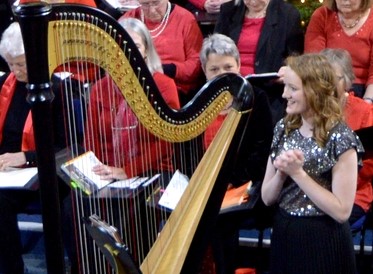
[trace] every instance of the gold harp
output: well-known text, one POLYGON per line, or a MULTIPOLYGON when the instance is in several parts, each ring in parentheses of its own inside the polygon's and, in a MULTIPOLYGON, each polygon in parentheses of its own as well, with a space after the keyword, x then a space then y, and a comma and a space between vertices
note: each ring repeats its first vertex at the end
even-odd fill
MULTIPOLYGON (((63 255, 61 235, 62 226, 58 208, 56 170, 56 162, 48 117, 53 96, 50 92, 50 78, 55 69, 62 67, 64 72, 69 72, 73 63, 83 77, 90 66, 101 68, 93 73, 94 85, 101 80, 103 70, 109 75, 111 86, 119 88, 121 97, 127 102, 140 124, 137 128, 139 138, 156 138, 161 144, 154 150, 166 150, 166 157, 170 157, 173 167, 186 175, 188 167, 192 169, 188 185, 176 208, 170 213, 157 205, 157 191, 165 186, 165 179, 161 175, 158 182, 131 188, 125 187, 111 188, 110 185, 86 194, 79 189, 73 190, 73 214, 76 219, 80 269, 82 273, 111 273, 105 258, 92 241, 87 243, 90 237, 84 227, 83 220, 94 214, 118 227, 120 236, 127 245, 134 262, 142 273, 196 273, 209 232, 219 211, 229 177, 230 166, 234 165, 235 154, 238 149, 249 118, 253 99, 252 88, 245 79, 233 74, 225 74, 207 83, 188 104, 178 110, 169 107, 160 93, 143 59, 129 36, 113 18, 98 10, 78 5, 48 5, 41 2, 18 6, 15 11, 21 26, 25 44, 26 58, 29 74, 29 87, 33 118, 36 122, 34 126, 39 164, 39 178, 42 198, 44 229, 45 229, 47 266, 50 273, 63 273, 63 255), (191 162, 186 162, 182 144, 198 138, 233 96, 234 100, 233 107, 213 143, 195 165, 193 156, 191 162)), ((80 145, 86 150, 91 149, 84 136, 82 141, 77 130, 76 116, 90 117, 89 106, 92 100, 79 105, 82 114, 76 114, 73 102, 77 92, 80 98, 87 98, 92 95, 92 90, 79 87, 73 95, 68 89, 71 85, 67 82, 62 90, 66 99, 66 124, 69 148, 63 155, 68 159, 75 159, 79 154, 80 145)), ((163 169, 144 168, 140 177, 153 178, 163 169)), ((105 137, 99 143, 101 148, 97 151, 103 164, 107 161, 105 137)), ((117 98, 114 93, 117 89, 103 89, 109 100, 117 98)), ((115 270, 133 274, 132 269, 122 269, 114 259, 115 270)), ((116 155, 114 165, 119 164, 124 155, 116 155)), ((86 132, 92 128, 84 121, 86 132)), ((115 258, 115 250, 106 249, 115 258)), ((102 132, 94 137, 101 138, 106 134, 102 132)), ((151 161, 147 159, 140 163, 144 165, 151 161)), ((57 172, 61 163, 57 159, 57 172)), ((113 149, 115 154, 122 149, 113 149)))

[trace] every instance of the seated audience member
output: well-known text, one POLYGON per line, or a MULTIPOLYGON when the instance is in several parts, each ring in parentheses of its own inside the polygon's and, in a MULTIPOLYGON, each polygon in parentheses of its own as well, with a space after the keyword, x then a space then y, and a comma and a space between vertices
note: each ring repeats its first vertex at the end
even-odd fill
MULTIPOLYGON (((26 100, 28 92, 26 86, 28 79, 24 48, 21 32, 19 24, 14 22, 3 32, 0 44, 0 55, 5 59, 8 64, 11 72, 0 77, 0 171, 3 171, 10 167, 35 167, 37 163, 31 113, 31 106, 26 100)), ((34 191, 18 189, 0 189, 0 217, 1 225, 0 232, 2 236, 0 238, 0 273, 11 274, 24 274, 24 265, 22 257, 22 246, 20 233, 17 222, 17 214, 23 211, 31 202, 39 201, 39 191, 34 191)), ((58 89, 54 89, 55 95, 53 102, 53 126, 56 151, 65 147, 65 142, 64 123, 62 107, 62 101, 58 89)))
MULTIPOLYGON (((87 124, 90 128, 86 130, 86 148, 95 152, 96 156, 108 165, 97 166, 94 171, 104 179, 124 179, 146 172, 142 168, 151 166, 148 164, 141 164, 146 159, 153 159, 151 165, 156 170, 158 166, 159 162, 164 162, 164 166, 170 167, 170 163, 168 158, 162 159, 163 158, 146 156, 149 152, 149 145, 155 147, 164 142, 154 136, 147 138, 138 138, 138 136, 143 129, 132 111, 125 100, 121 92, 115 85, 109 76, 106 76, 94 85, 91 90, 87 124), (127 152, 133 150, 133 154, 126 157, 123 161, 121 167, 115 167, 115 150, 122 149, 127 152), (115 98, 110 106, 109 92, 101 92, 101 90, 110 89, 112 86, 116 91, 115 98), (106 140, 106 144, 105 155, 102 155, 101 142, 99 138, 96 137, 104 133, 106 140), (113 131, 113 128, 131 128, 134 125, 136 129, 133 131, 129 130, 113 131), (121 144, 119 140, 126 142, 132 140, 135 142, 144 142, 146 143, 128 144, 121 144), (112 120, 112 108, 117 110, 116 116, 112 120), (132 136, 123 136, 129 134, 132 136)), ((172 108, 176 109, 180 108, 177 91, 174 81, 163 73, 161 63, 145 25, 140 20, 132 18, 123 18, 118 21, 126 30, 134 41, 146 62, 163 97, 168 105, 172 108)), ((168 152, 165 144, 163 153, 168 152)))
MULTIPOLYGON (((352 84, 354 80, 354 76, 351 58, 347 50, 339 49, 325 49, 321 51, 322 55, 326 56, 333 67, 336 74, 337 81, 337 85, 342 106, 343 106, 346 123, 354 131, 367 127, 373 127, 373 106, 362 99, 355 96, 351 89, 352 84)), ((363 216, 364 216, 369 209, 373 200, 372 184, 373 174, 373 155, 365 155, 363 162, 363 167, 359 170, 357 184, 357 189, 355 198, 355 202, 353 206, 351 215, 349 219, 350 224, 352 225, 363 216)))
MULTIPOLYGON (((236 165, 231 174, 231 180, 228 188, 237 187, 251 180, 254 184, 262 181, 264 176, 266 162, 269 152, 272 136, 272 119, 267 97, 264 91, 254 88, 254 104, 252 112, 248 122, 243 142, 236 165)), ((228 213, 219 216, 213 238, 211 242, 215 263, 216 273, 234 273, 238 247, 239 231, 242 224, 252 222, 252 228, 258 220, 257 216, 269 222, 270 218, 263 209, 260 200, 253 210, 247 210, 228 213)), ((223 73, 230 72, 239 74, 240 68, 240 58, 238 50, 233 40, 226 36, 221 34, 213 34, 204 40, 200 56, 202 67, 207 79, 210 80, 214 77, 223 73)), ((229 110, 229 104, 219 115, 215 121, 207 128, 204 134, 204 139, 205 149, 209 146, 224 120, 229 110)))
POLYGON ((312 15, 305 34, 305 52, 318 52, 326 48, 339 48, 347 50, 350 54, 352 62, 355 78, 351 88, 358 97, 364 97, 367 102, 373 104, 373 55, 372 51, 373 35, 373 22, 372 1, 368 0, 357 0, 347 4, 339 0, 328 0, 323 2, 323 5, 315 10, 312 15))
MULTIPOLYGON (((299 54, 303 53, 304 41, 304 37, 299 11, 288 2, 281 0, 259 0, 255 1, 247 0, 235 0, 223 4, 220 11, 214 32, 223 34, 229 36, 236 44, 240 53, 241 63, 240 71, 241 75, 256 74, 274 72, 278 72, 283 65, 286 57, 290 55, 299 54)), ((283 88, 283 85, 275 81, 271 81, 259 86, 266 91, 270 103, 273 120, 273 125, 284 116, 285 102, 281 96, 283 88)))
POLYGON ((199 52, 201 48, 203 37, 200 29, 193 14, 181 7, 166 0, 139 0, 140 7, 125 13, 122 17, 133 17, 141 20, 146 25, 149 30, 156 49, 161 59, 163 67, 164 74, 174 79, 179 92, 179 97, 183 106, 187 102, 202 85, 202 80, 203 76, 199 59, 199 52))

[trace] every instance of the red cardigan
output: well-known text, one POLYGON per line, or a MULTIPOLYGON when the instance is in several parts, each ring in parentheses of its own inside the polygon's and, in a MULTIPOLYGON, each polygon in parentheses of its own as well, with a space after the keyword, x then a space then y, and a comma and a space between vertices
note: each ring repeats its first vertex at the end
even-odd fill
MULTIPOLYGON (((2 134, 5 121, 8 110, 14 94, 17 80, 14 73, 10 73, 3 85, 1 89, 0 96, 0 143, 2 140, 2 134)), ((33 131, 31 110, 27 117, 23 131, 22 142, 22 151, 26 151, 35 150, 35 144, 33 131)))
POLYGON ((355 34, 350 36, 346 35, 342 27, 339 22, 336 12, 330 10, 323 6, 315 10, 312 16, 305 35, 305 52, 318 52, 326 48, 341 48, 346 50, 350 53, 355 76, 356 76, 355 83, 368 85, 373 83, 373 52, 372 48, 373 42, 373 10, 371 10, 369 16, 364 24, 355 34))
MULTIPOLYGON (((199 53, 201 49, 203 40, 203 36, 195 18, 193 14, 187 10, 177 5, 174 5, 171 11, 167 25, 163 32, 157 37, 153 39, 154 44, 163 64, 168 64, 173 63, 176 67, 176 75, 174 79, 178 89, 186 93, 200 87, 203 74, 199 58, 199 53)), ((132 17, 140 19, 140 14, 141 8, 128 11, 122 17, 132 17)), ((145 20, 145 23, 148 29, 153 29, 160 24, 145 20)))
MULTIPOLYGON (((149 170, 157 171, 174 170, 171 163, 172 151, 171 144, 164 141, 147 132, 145 128, 140 124, 130 108, 128 107, 119 90, 114 84, 110 77, 106 76, 95 84, 92 88, 90 98, 90 103, 88 107, 87 120, 85 135, 85 146, 87 150, 92 150, 102 162, 111 166, 122 166, 128 177, 133 177, 144 173, 149 170), (121 112, 120 120, 117 118, 120 110, 121 112), (119 129, 115 135, 115 128, 119 129), (116 124, 119 120, 120 125, 116 124)), ((157 72, 152 75, 163 97, 170 107, 177 109, 180 107, 176 86, 173 80, 162 74, 157 72)))

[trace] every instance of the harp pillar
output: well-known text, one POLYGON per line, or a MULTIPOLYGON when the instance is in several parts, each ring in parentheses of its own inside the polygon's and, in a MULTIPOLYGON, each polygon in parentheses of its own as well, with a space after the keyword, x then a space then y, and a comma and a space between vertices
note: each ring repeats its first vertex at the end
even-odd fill
POLYGON ((52 103, 54 96, 51 87, 49 72, 48 53, 47 47, 48 39, 48 17, 51 11, 51 6, 38 3, 30 3, 30 4, 18 6, 14 11, 19 21, 22 33, 25 50, 28 75, 28 94, 27 99, 31 106, 38 165, 38 174, 40 186, 40 196, 42 208, 43 225, 45 240, 45 253, 48 273, 59 274, 64 273, 64 256, 62 238, 60 206, 59 199, 54 148, 52 116, 52 103))

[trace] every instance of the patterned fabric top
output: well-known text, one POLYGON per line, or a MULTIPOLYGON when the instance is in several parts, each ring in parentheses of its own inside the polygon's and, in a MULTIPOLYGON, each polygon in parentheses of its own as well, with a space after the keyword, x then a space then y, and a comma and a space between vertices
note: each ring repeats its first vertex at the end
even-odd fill
MULTIPOLYGON (((270 157, 272 161, 284 150, 297 149, 303 151, 305 159, 303 167, 307 174, 311 177, 323 187, 331 191, 332 183, 332 169, 337 162, 340 155, 349 149, 353 148, 358 152, 359 164, 361 164, 361 157, 364 151, 362 144, 357 135, 344 123, 339 123, 330 131, 328 140, 325 147, 320 147, 314 138, 310 138, 302 136, 298 129, 291 131, 287 136, 285 133, 284 120, 282 119, 277 124, 275 128, 270 157)), ((285 182, 279 198, 279 206, 291 215, 304 216, 316 216, 325 215, 307 196, 289 176, 285 182)))

